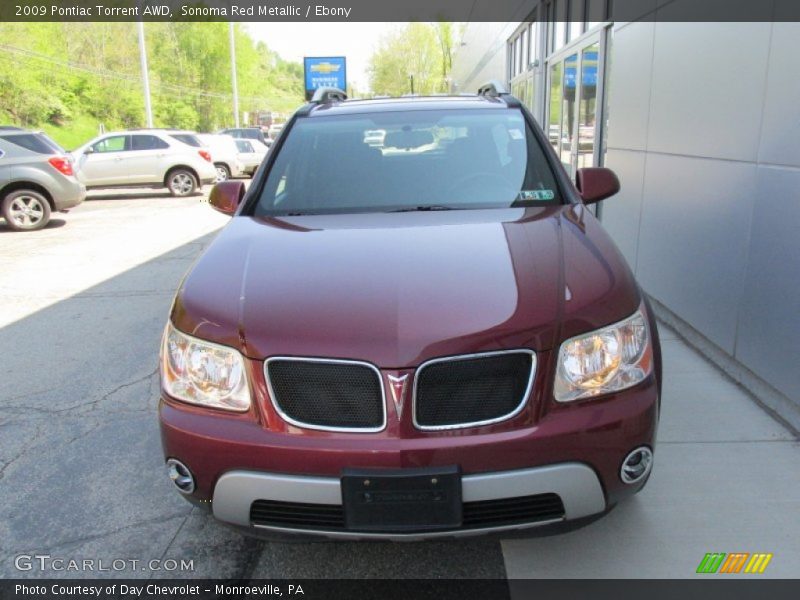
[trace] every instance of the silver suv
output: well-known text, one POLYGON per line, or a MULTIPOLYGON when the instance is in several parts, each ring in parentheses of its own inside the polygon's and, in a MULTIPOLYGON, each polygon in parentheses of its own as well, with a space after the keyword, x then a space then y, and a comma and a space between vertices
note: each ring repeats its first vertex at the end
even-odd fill
POLYGON ((0 209, 8 227, 20 231, 36 230, 45 227, 54 211, 64 211, 81 203, 86 198, 86 189, 75 177, 71 159, 64 150, 44 133, 7 128, 0 129, 0 209))
POLYGON ((135 130, 123 132, 106 133, 90 141, 73 152, 79 178, 88 188, 135 187, 167 188, 174 196, 185 196, 193 194, 201 185, 215 183, 217 172, 210 153, 192 132, 168 130, 135 130))

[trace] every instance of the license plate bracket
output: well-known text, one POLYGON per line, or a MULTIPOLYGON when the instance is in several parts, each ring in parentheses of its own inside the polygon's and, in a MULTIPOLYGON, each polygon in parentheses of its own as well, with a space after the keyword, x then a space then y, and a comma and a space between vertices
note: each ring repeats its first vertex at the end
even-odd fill
POLYGON ((400 469, 346 469, 342 471, 341 484, 346 528, 353 530, 376 532, 401 532, 432 531, 458 528, 462 521, 461 471, 458 466, 400 469))

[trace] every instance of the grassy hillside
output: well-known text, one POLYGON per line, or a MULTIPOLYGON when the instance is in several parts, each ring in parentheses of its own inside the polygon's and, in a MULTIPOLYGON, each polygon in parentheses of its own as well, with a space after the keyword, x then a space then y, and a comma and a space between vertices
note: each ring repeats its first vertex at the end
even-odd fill
MULTIPOLYGON (((145 126, 145 118, 136 23, 0 23, 0 124, 11 124, 44 130, 70 150, 97 134, 102 125, 107 130, 145 126)), ((146 23, 145 28, 155 126, 211 131, 233 124, 228 28, 227 23, 146 23)), ((263 44, 254 42, 243 28, 235 27, 240 112, 249 112, 252 120, 259 111, 291 112, 303 102, 302 65, 283 60, 263 44)))

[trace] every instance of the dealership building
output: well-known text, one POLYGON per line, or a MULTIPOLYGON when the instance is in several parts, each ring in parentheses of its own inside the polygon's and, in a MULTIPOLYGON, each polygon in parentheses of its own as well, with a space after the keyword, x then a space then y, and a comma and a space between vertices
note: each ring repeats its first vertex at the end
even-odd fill
POLYGON ((596 208, 599 219, 615 240, 645 291, 655 300, 658 315, 786 421, 800 430, 800 97, 796 56, 800 22, 674 22, 669 12, 692 0, 645 0, 635 3, 642 18, 616 22, 609 20, 608 0, 536 0, 523 3, 513 22, 470 22, 466 28, 452 69, 452 89, 471 93, 488 80, 500 80, 528 106, 571 176, 581 167, 604 166, 615 170, 621 182, 621 192, 596 208))

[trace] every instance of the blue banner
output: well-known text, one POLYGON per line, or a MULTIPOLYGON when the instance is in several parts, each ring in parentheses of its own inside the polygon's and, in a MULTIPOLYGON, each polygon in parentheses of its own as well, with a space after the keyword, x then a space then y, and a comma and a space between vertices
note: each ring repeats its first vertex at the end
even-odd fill
POLYGON ((346 91, 347 86, 346 69, 346 58, 342 56, 338 57, 304 57, 304 68, 305 90, 307 99, 310 99, 316 89, 322 87, 334 87, 346 91))

